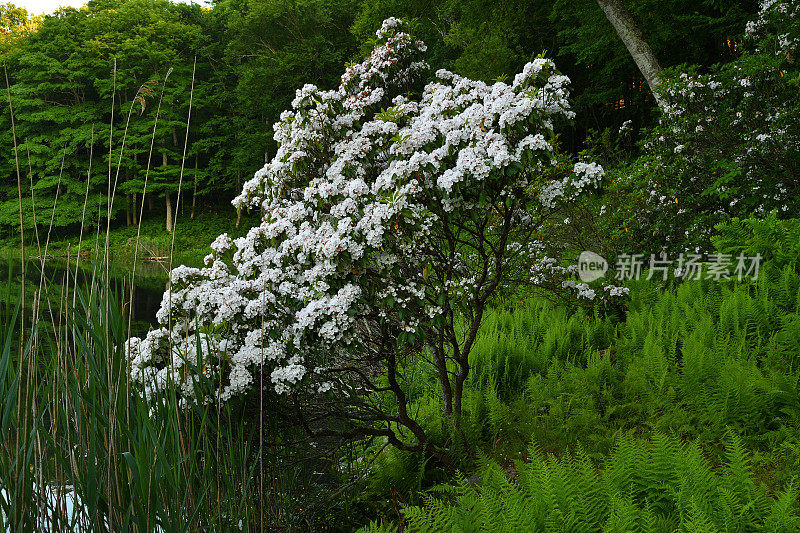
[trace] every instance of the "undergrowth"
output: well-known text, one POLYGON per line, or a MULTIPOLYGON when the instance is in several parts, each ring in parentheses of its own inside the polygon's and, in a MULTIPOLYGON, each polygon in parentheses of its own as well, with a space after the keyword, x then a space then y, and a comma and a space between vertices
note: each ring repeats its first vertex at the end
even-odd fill
MULTIPOLYGON (((796 483, 792 482, 774 497, 755 481, 748 455, 741 441, 732 435, 725 440, 723 465, 715 468, 696 444, 683 445, 677 438, 656 434, 645 440, 623 435, 598 471, 591 457, 579 448, 576 454, 559 457, 544 454, 538 447, 532 446, 527 460, 515 462, 511 473, 493 461, 484 461, 479 479, 461 479, 457 485, 438 485, 423 495, 423 506, 407 506, 400 510, 405 531, 512 532, 548 531, 569 532, 673 532, 753 531, 794 532, 800 525, 796 483)), ((360 531, 365 532, 396 531, 395 527, 375 521, 360 531)))
POLYGON ((434 436, 451 446, 458 468, 467 474, 456 484, 443 484, 448 478, 440 468, 410 453, 386 449, 376 462, 364 500, 386 524, 403 524, 413 530, 449 530, 508 530, 637 531, 621 526, 629 520, 643 531, 698 531, 796 530, 797 502, 795 478, 800 466, 800 277, 793 269, 770 264, 755 283, 697 281, 657 283, 645 280, 631 285, 631 298, 622 316, 605 316, 557 307, 544 299, 510 302, 487 318, 471 357, 473 372, 467 386, 461 432, 456 436, 438 411, 435 389, 430 382, 415 403, 421 418, 434 436), (631 492, 647 475, 666 475, 647 490, 659 492, 667 504, 647 492, 631 492), (736 497, 727 486, 734 468, 749 496, 736 497), (582 519, 576 502, 598 507, 597 516, 582 519), (670 461, 652 462, 653 454, 662 454, 671 449, 670 461), (597 476, 592 490, 581 476, 597 476), (628 479, 612 491, 608 482, 628 479))

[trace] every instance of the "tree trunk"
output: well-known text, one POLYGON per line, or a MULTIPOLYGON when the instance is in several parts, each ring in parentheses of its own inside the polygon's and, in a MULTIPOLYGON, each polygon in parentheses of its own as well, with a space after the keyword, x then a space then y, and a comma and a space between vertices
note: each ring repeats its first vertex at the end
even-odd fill
POLYGON ((443 345, 443 338, 440 336, 435 343, 429 343, 429 350, 434 356, 435 367, 438 375, 439 382, 442 392, 442 406, 444 415, 448 418, 452 417, 453 409, 453 394, 450 379, 448 372, 446 358, 443 345))
POLYGON ((132 223, 137 226, 138 223, 139 206, 138 201, 138 194, 134 192, 132 195, 133 204, 132 219, 132 223))
POLYGON ((649 86, 657 104, 663 109, 667 103, 657 91, 657 87, 660 82, 658 76, 662 69, 649 45, 645 40, 643 35, 630 13, 621 0, 597 0, 598 4, 626 47, 649 86))
POLYGON ((173 218, 172 209, 171 196, 169 191, 165 191, 166 213, 166 231, 170 234, 173 230, 173 218))
POLYGON ((131 196, 130 194, 126 194, 126 226, 130 226, 132 223, 132 218, 131 213, 132 215, 131 202, 131 196))

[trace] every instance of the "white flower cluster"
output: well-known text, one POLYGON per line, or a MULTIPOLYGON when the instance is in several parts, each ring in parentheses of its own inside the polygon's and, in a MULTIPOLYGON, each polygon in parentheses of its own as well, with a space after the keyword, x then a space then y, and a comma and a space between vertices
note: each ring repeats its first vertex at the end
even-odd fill
POLYGON ((608 291, 610 297, 621 297, 630 294, 630 289, 626 287, 617 286, 609 285, 604 286, 604 290, 608 291))
POLYGON ((800 151, 800 110, 794 80, 797 76, 797 48, 800 43, 800 1, 763 1, 758 18, 747 25, 746 34, 758 46, 744 50, 742 57, 705 74, 685 73, 665 80, 661 85, 670 104, 660 118, 659 124, 645 145, 648 155, 638 172, 646 181, 649 194, 647 209, 640 210, 640 224, 655 230, 673 245, 707 244, 715 223, 734 217, 777 210, 780 214, 797 211, 798 196, 795 192, 798 175, 795 155, 800 151))
MULTIPOLYGON (((442 260, 428 244, 430 235, 441 226, 441 217, 468 217, 471 210, 484 209, 482 190, 504 201, 513 195, 539 193, 542 169, 554 166, 554 120, 570 117, 567 78, 559 74, 551 60, 538 59, 528 64, 511 85, 500 82, 490 85, 440 70, 434 81, 423 87, 425 45, 404 32, 401 21, 388 18, 377 33, 379 43, 363 62, 348 67, 337 90, 325 91, 308 84, 298 91, 291 107, 275 126, 276 156, 248 181, 234 203, 238 208, 258 207, 265 213, 261 223, 242 238, 217 237, 203 269, 176 267, 157 318, 163 327, 126 343, 132 381, 142 384, 148 395, 164 390, 170 380, 177 383, 186 400, 232 399, 253 387, 255 372, 267 376, 276 393, 286 393, 303 384, 320 393, 339 386, 329 373, 309 371, 333 366, 370 342, 366 318, 397 328, 398 335, 415 335, 422 321, 443 313, 435 291, 469 291, 475 284, 474 259, 454 254, 445 280, 430 274, 427 266, 442 260), (200 394, 192 383, 199 371, 220 389, 200 394)), ((561 190, 546 193, 553 202, 566 191, 572 196, 601 180, 604 171, 594 163, 578 163, 561 190)), ((529 224, 537 215, 527 211, 528 202, 519 201, 514 220, 529 224)))
POLYGON ((562 288, 572 288, 576 290, 577 294, 577 298, 582 298, 590 300, 594 300, 596 296, 595 290, 591 289, 587 283, 577 282, 573 280, 567 280, 562 283, 562 288))
POLYGON ((555 180, 542 189, 540 196, 540 200, 543 205, 547 207, 554 207, 557 200, 561 198, 568 199, 573 199, 583 193, 587 189, 596 187, 605 175, 605 172, 601 166, 594 162, 590 163, 579 162, 574 165, 573 173, 560 180, 555 180))
POLYGON ((745 29, 745 36, 750 39, 763 42, 766 38, 775 55, 794 56, 800 44, 800 35, 796 26, 787 24, 788 21, 800 20, 800 3, 795 0, 762 0, 758 16, 755 20, 748 22, 745 29))

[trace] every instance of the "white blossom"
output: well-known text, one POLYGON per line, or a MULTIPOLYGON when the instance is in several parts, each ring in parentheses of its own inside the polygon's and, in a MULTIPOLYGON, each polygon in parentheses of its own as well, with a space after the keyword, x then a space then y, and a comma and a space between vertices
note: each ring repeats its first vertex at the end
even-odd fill
MULTIPOLYGON (((568 176, 543 183, 542 170, 556 164, 554 122, 574 116, 569 107, 568 79, 557 72, 553 61, 539 57, 525 66, 510 85, 501 81, 490 85, 441 70, 427 86, 421 83, 429 68, 421 58, 426 46, 405 32, 402 21, 388 18, 377 32, 378 43, 368 57, 346 69, 336 90, 324 90, 309 84, 298 90, 289 110, 274 127, 278 151, 244 186, 232 203, 239 209, 258 208, 265 213, 259 225, 235 241, 224 233, 213 242, 203 268, 174 268, 157 317, 161 327, 126 343, 131 379, 140 384, 148 397, 164 391, 170 382, 177 383, 185 399, 228 401, 251 390, 263 375, 276 393, 284 394, 308 383, 319 394, 344 386, 324 371, 366 345, 364 317, 389 321, 404 335, 417 335, 423 322, 444 314, 432 287, 458 299, 476 285, 475 258, 454 254, 445 280, 428 269, 438 258, 426 243, 444 217, 491 209, 479 193, 486 189, 514 208, 514 227, 530 227, 559 202, 565 202, 598 185, 605 175, 601 166, 579 161, 568 176), (197 369, 213 383, 219 383, 220 391, 199 393, 191 369, 197 369)), ((529 276, 536 281, 574 275, 575 270, 538 257, 545 246, 515 241, 508 249, 533 261, 529 276)), ((576 284, 579 298, 595 299, 595 289, 576 284)))

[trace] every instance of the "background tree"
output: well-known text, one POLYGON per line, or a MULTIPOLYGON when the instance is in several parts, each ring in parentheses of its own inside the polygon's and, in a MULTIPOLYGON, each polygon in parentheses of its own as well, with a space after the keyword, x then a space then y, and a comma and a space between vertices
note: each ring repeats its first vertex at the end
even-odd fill
POLYGON ((0 4, 0 54, 7 52, 16 40, 35 30, 41 22, 44 16, 30 16, 26 9, 18 7, 11 3, 0 4))
POLYGON ((657 103, 663 108, 666 104, 661 94, 656 90, 660 81, 658 77, 662 69, 657 59, 641 31, 628 10, 621 0, 597 0, 598 4, 627 49, 642 75, 645 79, 657 103))
POLYGON ((671 105, 643 140, 642 155, 618 171, 619 179, 613 192, 624 194, 620 209, 615 210, 615 223, 624 220, 638 246, 647 243, 656 250, 666 247, 679 250, 697 247, 708 250, 715 226, 737 217, 745 218, 754 213, 764 215, 774 210, 779 218, 790 217, 800 209, 800 110, 796 96, 800 75, 795 58, 800 47, 800 7, 786 3, 773 3, 766 6, 749 25, 741 56, 706 73, 697 68, 666 71, 662 89, 671 105))
MULTIPOLYGON (((156 139, 158 163, 153 172, 150 193, 168 198, 177 186, 177 175, 183 135, 177 136, 177 128, 184 132, 187 111, 192 59, 200 44, 200 29, 196 22, 202 13, 199 6, 177 6, 165 0, 130 0, 123 2, 95 0, 82 10, 65 9, 45 19, 41 26, 10 53, 8 60, 14 82, 12 89, 22 153, 26 157, 30 152, 28 189, 24 195, 31 213, 35 202, 38 223, 48 225, 52 216, 54 226, 64 228, 78 224, 82 218, 87 173, 93 156, 86 213, 91 221, 107 211, 109 192, 128 194, 142 191, 153 123, 158 107, 159 87, 166 82, 156 139)), ((124 200, 114 202, 112 216, 127 206, 124 200)), ((10 212, 10 204, 0 208, 0 220, 10 212)))
MULTIPOLYGON (((560 133, 569 152, 613 143, 620 125, 631 119, 634 131, 652 124, 654 100, 629 53, 595 1, 509 2, 460 1, 400 2, 393 0, 220 0, 211 9, 159 0, 93 0, 82 10, 66 9, 42 19, 39 32, 14 6, 5 6, 6 28, 26 26, 27 31, 14 33, 5 53, 14 100, 19 100, 20 146, 25 170, 29 151, 33 181, 26 177, 25 208, 31 216, 34 200, 41 208, 37 219, 48 222, 57 191, 62 208, 54 219, 57 231, 66 236, 76 228, 82 212, 90 152, 94 154, 88 210, 92 217, 107 209, 109 153, 120 198, 113 207, 114 223, 134 223, 140 209, 146 167, 151 166, 144 214, 165 220, 168 207, 175 208, 192 64, 197 57, 194 114, 189 139, 185 194, 180 203, 190 209, 227 212, 229 200, 277 148, 270 129, 292 99, 295 89, 307 81, 329 88, 339 84, 339 68, 349 60, 361 61, 374 44, 374 31, 387 16, 405 16, 428 46, 431 66, 483 81, 510 78, 541 50, 548 50, 560 69, 571 78, 577 119, 560 133), (153 123, 163 83, 170 68, 174 69, 166 83, 152 160, 148 160, 153 123), (124 125, 136 94, 140 95, 129 123, 125 149, 119 158, 124 125), (116 95, 113 79, 116 59, 116 95), (113 134, 108 127, 114 114, 113 134)), ((701 73, 740 54, 743 23, 757 8, 754 1, 718 2, 631 0, 623 3, 664 67, 693 63, 701 73)), ((3 115, 0 142, 5 147, 0 190, 0 228, 10 234, 17 216, 10 208, 17 195, 8 119, 3 115)), ((636 149, 632 142, 614 158, 627 157, 636 149)))
MULTIPOLYGON (((632 120, 636 128, 651 124, 654 101, 651 91, 645 88, 646 82, 627 50, 595 0, 554 0, 551 14, 558 33, 557 63, 573 81, 575 88, 576 125, 579 130, 617 128, 627 120, 632 120)), ((698 2, 637 0, 624 3, 662 67, 672 67, 688 63, 704 69, 737 56, 745 24, 757 11, 757 2, 748 0, 725 2, 703 0, 698 2)))

